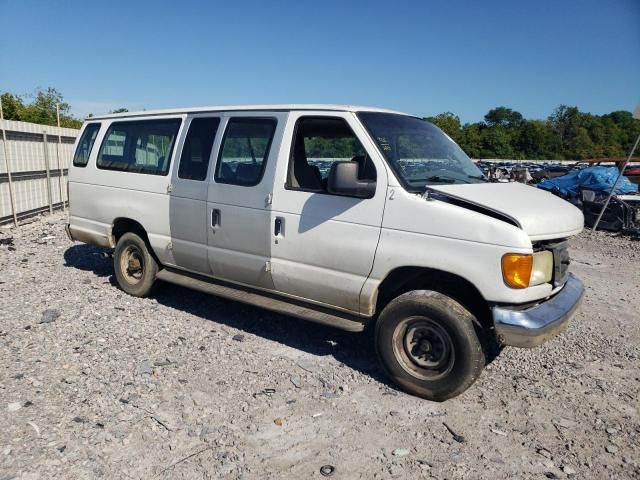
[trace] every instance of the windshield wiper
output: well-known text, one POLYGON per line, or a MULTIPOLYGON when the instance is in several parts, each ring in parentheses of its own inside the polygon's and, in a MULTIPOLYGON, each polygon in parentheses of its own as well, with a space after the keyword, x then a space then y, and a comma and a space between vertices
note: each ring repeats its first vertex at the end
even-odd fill
POLYGON ((488 181, 487 177, 483 175, 467 175, 468 178, 486 181, 488 181))
POLYGON ((451 176, 441 175, 434 175, 420 180, 423 181, 429 181, 441 183, 456 182, 458 181, 464 183, 470 183, 461 179, 452 177, 451 176))

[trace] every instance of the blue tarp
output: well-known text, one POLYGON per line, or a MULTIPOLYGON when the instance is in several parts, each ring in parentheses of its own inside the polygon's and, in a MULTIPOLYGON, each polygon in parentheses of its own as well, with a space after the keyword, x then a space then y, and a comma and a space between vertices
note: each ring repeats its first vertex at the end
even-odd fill
MULTIPOLYGON (((557 189, 565 197, 569 196, 573 197, 578 196, 581 188, 609 193, 619 173, 618 167, 593 166, 573 171, 563 176, 542 181, 537 186, 545 190, 552 191, 557 189)), ((638 185, 631 182, 628 178, 623 176, 618 183, 615 194, 629 194, 638 192, 638 185)))

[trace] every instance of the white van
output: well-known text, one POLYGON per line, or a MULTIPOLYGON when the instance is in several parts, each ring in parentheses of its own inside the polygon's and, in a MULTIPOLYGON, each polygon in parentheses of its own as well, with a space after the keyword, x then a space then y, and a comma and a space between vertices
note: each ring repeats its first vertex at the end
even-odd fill
POLYGON ((444 400, 465 391, 483 370, 488 345, 536 346, 562 331, 577 308, 585 291, 581 282, 568 271, 567 238, 583 230, 583 215, 576 207, 544 191, 517 183, 489 183, 465 153, 437 127, 419 118, 383 109, 328 105, 277 105, 198 108, 117 114, 87 119, 79 138, 69 176, 70 201, 68 235, 73 240, 114 248, 115 277, 124 292, 146 297, 159 279, 353 332, 375 327, 375 345, 382 365, 393 381, 409 392, 433 400, 444 400))

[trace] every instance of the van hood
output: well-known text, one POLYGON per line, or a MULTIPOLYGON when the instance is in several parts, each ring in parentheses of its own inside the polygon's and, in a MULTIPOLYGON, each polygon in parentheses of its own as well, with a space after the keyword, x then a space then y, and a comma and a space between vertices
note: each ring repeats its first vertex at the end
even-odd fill
POLYGON ((582 212, 572 204, 546 191, 516 182, 508 183, 491 183, 452 185, 433 185, 428 188, 432 191, 439 192, 458 201, 463 207, 465 202, 473 206, 483 208, 506 217, 527 233, 532 240, 541 240, 565 237, 577 234, 583 229, 584 219, 582 212))

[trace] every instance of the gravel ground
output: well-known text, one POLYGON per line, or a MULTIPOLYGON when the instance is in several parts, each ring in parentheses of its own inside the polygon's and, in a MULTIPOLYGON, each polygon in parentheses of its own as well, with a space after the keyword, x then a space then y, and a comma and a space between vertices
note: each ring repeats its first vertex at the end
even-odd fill
POLYGON ((68 241, 63 231, 64 217, 58 213, 12 230, 0 230, 0 475, 0 479, 29 478, 322 478, 321 466, 334 465, 333 479, 372 478, 640 478, 639 349, 640 243, 606 234, 582 235, 572 240, 573 271, 584 280, 588 290, 583 307, 566 333, 536 350, 505 349, 466 393, 441 405, 400 393, 385 380, 366 335, 349 334, 165 284, 150 299, 130 298, 115 286, 109 251, 68 241))

